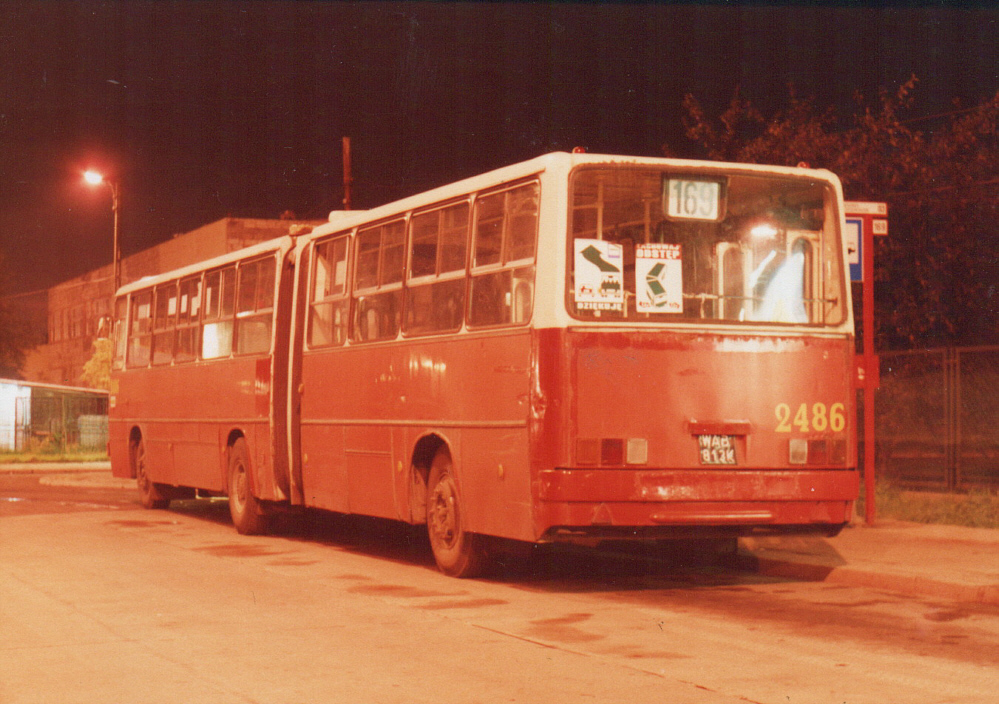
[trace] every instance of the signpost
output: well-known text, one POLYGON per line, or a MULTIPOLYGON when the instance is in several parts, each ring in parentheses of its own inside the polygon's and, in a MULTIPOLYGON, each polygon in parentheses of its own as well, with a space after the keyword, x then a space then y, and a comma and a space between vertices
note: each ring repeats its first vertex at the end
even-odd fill
POLYGON ((875 429, 874 394, 879 385, 879 359, 874 350, 874 305, 873 236, 886 236, 888 232, 887 204, 882 202, 859 202, 847 201, 845 205, 846 236, 851 280, 862 282, 863 312, 863 346, 862 363, 858 370, 858 386, 864 389, 864 439, 865 521, 869 526, 875 522, 875 429))

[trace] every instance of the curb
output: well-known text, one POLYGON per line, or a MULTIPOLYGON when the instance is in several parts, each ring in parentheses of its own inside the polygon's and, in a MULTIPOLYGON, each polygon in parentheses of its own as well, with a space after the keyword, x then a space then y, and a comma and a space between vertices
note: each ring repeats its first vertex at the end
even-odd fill
POLYGON ((755 572, 765 576, 816 582, 824 582, 896 592, 913 596, 923 596, 986 605, 999 606, 999 584, 983 585, 956 584, 919 576, 895 574, 848 566, 834 567, 826 565, 757 557, 751 554, 744 556, 755 563, 755 572))

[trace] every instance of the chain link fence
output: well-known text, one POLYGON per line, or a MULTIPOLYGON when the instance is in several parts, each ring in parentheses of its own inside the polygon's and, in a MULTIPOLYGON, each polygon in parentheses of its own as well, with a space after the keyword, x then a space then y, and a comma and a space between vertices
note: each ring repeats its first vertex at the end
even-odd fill
POLYGON ((32 395, 16 399, 15 416, 15 451, 39 451, 64 452, 68 450, 102 451, 106 449, 108 433, 108 398, 68 393, 45 393, 36 390, 32 395))
POLYGON ((878 472, 900 487, 953 491, 976 489, 999 490, 999 346, 885 353, 881 355, 881 382, 875 403, 878 472))

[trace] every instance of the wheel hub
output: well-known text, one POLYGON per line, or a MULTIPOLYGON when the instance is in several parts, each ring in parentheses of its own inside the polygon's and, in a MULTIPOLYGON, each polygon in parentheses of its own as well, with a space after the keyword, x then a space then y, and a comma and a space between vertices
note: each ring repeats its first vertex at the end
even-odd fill
POLYGON ((449 547, 453 546, 457 533, 457 521, 455 496, 453 490, 448 481, 440 481, 434 491, 431 502, 430 515, 432 533, 440 542, 449 547))

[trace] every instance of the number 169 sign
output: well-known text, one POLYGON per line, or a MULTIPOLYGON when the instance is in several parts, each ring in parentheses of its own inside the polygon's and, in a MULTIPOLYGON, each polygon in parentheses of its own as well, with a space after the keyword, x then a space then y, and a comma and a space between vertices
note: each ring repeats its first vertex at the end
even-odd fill
POLYGON ((676 179, 664 179, 663 187, 664 191, 664 203, 667 217, 678 219, 684 219, 716 221, 721 217, 721 184, 717 181, 690 180, 676 179))

